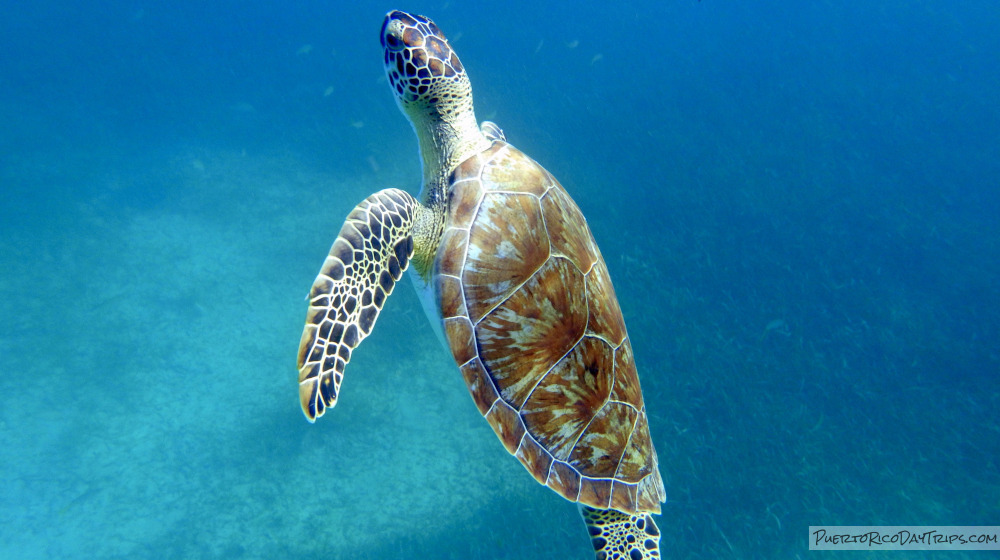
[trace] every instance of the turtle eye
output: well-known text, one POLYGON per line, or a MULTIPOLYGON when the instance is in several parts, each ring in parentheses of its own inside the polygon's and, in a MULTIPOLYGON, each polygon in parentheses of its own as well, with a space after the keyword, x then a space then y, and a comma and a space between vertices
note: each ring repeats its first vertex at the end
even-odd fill
POLYGON ((402 41, 398 35, 392 32, 388 32, 385 36, 385 43, 387 48, 392 51, 400 51, 404 49, 404 45, 402 41))

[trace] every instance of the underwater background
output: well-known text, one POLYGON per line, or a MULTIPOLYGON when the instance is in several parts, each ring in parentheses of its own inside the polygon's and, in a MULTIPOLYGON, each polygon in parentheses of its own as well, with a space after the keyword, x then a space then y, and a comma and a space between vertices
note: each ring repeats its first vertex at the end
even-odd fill
MULTIPOLYGON (((593 552, 575 507, 535 482, 504 449, 475 408, 456 367, 431 332, 412 288, 400 286, 348 368, 340 404, 312 426, 298 408, 295 359, 310 286, 346 214, 369 193, 390 186, 419 191, 420 167, 415 137, 384 82, 378 34, 384 14, 393 7, 427 15, 449 36, 471 77, 479 118, 497 121, 509 140, 557 176, 582 208, 605 255, 630 332, 668 497, 660 518, 664 558, 833 558, 836 553, 808 552, 809 525, 997 525, 1000 500, 1000 5, 991 1, 790 2, 415 2, 406 6, 368 2, 57 2, 5 3, 0 31, 0 558, 279 558, 586 559, 593 552)), ((906 557, 980 558, 968 552, 937 552, 906 557)))

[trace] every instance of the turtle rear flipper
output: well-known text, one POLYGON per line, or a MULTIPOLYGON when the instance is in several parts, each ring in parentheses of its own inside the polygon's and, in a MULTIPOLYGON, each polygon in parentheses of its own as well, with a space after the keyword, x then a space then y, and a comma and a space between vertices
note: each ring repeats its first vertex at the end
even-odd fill
POLYGON ((371 331, 385 300, 409 264, 414 251, 413 224, 419 204, 406 192, 396 189, 385 189, 368 197, 349 214, 314 283, 308 297, 310 303, 298 353, 299 383, 302 409, 308 419, 313 421, 336 404, 344 371, 352 352, 371 331))
POLYGON ((616 558, 639 560, 660 559, 659 549, 660 533, 651 516, 647 512, 634 515, 624 513, 611 509, 600 509, 579 505, 580 512, 588 528, 597 560, 616 558))

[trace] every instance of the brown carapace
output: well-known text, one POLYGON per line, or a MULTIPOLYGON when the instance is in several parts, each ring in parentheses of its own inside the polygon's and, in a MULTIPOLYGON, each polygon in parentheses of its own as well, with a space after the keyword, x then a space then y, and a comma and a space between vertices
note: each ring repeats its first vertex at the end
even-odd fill
POLYGON ((455 171, 447 221, 434 276, 447 342, 479 409, 511 454, 515 455, 534 477, 566 498, 595 508, 658 513, 664 496, 630 343, 608 271, 580 210, 559 183, 539 165, 507 143, 497 140, 489 149, 463 162, 455 171))

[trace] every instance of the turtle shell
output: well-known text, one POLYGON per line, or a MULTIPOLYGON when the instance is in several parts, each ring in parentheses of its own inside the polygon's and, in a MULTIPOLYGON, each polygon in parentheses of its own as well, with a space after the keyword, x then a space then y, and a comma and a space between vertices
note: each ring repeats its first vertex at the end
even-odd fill
POLYGON ((436 261, 434 280, 446 338, 476 405, 507 449, 538 480, 566 498, 596 508, 658 513, 665 497, 629 340, 607 268, 582 214, 563 187, 537 163, 507 143, 497 140, 490 148, 458 165, 452 176, 446 225, 436 261))

